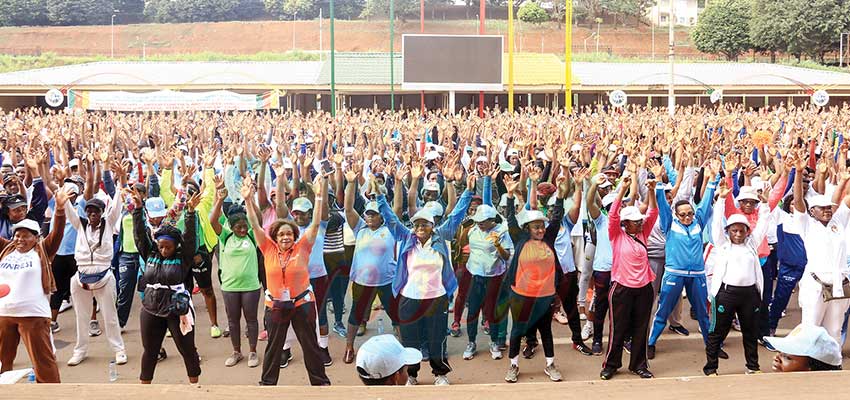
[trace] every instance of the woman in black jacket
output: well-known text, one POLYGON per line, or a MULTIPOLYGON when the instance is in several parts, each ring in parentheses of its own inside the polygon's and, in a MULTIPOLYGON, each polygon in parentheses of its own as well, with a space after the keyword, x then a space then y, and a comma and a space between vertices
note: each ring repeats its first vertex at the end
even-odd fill
POLYGON ((166 331, 170 331, 175 344, 183 358, 190 383, 197 383, 201 372, 199 356, 195 347, 193 325, 194 312, 191 308, 190 295, 192 288, 192 271, 194 251, 184 251, 183 243, 196 243, 196 217, 195 209, 201 198, 198 192, 187 200, 185 218, 185 232, 181 233, 178 229, 170 225, 164 225, 153 234, 153 241, 147 227, 142 200, 137 192, 129 191, 134 207, 132 211, 134 239, 139 253, 146 265, 145 270, 138 283, 139 287, 143 292, 142 309, 140 313, 140 330, 142 337, 143 353, 141 363, 140 380, 142 384, 151 384, 158 356, 166 331))

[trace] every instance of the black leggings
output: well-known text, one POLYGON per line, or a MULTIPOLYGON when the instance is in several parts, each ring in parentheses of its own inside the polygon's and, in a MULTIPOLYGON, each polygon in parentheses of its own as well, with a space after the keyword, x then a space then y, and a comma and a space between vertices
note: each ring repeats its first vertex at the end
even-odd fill
POLYGON ((290 312, 274 309, 270 310, 266 319, 268 324, 268 340, 264 355, 260 385, 277 385, 279 379, 281 358, 288 329, 291 324, 298 341, 301 346, 304 358, 304 362, 310 384, 314 386, 325 386, 331 384, 326 374, 316 332, 316 306, 312 301, 298 306, 290 312))
POLYGON ((240 323, 243 315, 246 321, 249 344, 251 348, 256 348, 259 330, 257 314, 261 293, 261 289, 245 292, 236 292, 222 291, 230 334, 230 340, 233 347, 234 351, 240 351, 241 347, 241 338, 240 323))
POLYGON ((180 330, 180 318, 169 318, 157 317, 143 309, 140 313, 140 327, 143 349, 140 377, 140 381, 152 381, 157 362, 157 357, 162 347, 162 343, 167 329, 171 332, 173 340, 184 361, 188 377, 192 378, 197 377, 201 374, 200 362, 194 340, 194 329, 184 336, 180 330))
POLYGON ((77 264, 73 254, 70 255, 58 255, 54 257, 51 267, 54 277, 56 285, 56 291, 50 297, 50 309, 57 310, 60 308, 62 301, 70 299, 70 280, 77 271, 77 264))
POLYGON ((757 342, 759 335, 758 317, 760 312, 761 296, 756 285, 744 287, 723 284, 711 305, 711 312, 712 322, 706 349, 706 363, 704 367, 704 373, 709 374, 716 372, 718 365, 718 356, 721 344, 725 341, 732 324, 736 313, 741 326, 746 367, 750 370, 759 370, 758 353, 758 346, 757 342))
POLYGON ((509 304, 513 323, 510 334, 509 349, 509 358, 514 358, 519 355, 521 338, 529 332, 538 331, 540 335, 546 357, 554 357, 554 346, 551 325, 554 303, 554 296, 550 296, 538 298, 522 296, 512 292, 510 296, 509 304))

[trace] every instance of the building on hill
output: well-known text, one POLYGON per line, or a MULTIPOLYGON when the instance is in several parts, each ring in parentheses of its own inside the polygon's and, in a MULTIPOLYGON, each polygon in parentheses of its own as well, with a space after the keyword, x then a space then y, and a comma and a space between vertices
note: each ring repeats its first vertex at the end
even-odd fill
POLYGON ((670 17, 669 13, 670 1, 673 1, 674 11, 675 26, 685 26, 690 27, 696 25, 699 15, 711 0, 657 0, 653 6, 649 8, 647 18, 649 22, 657 26, 669 26, 670 17))

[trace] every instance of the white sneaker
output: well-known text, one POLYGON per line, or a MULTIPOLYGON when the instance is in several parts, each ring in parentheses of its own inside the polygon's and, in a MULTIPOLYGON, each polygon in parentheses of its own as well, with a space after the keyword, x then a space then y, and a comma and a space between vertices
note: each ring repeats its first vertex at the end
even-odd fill
POLYGON ((477 349, 476 343, 472 342, 469 342, 463 354, 463 359, 465 360, 469 360, 473 359, 476 353, 477 349))
POLYGON ((592 336, 594 332, 593 323, 590 321, 586 321, 586 322, 582 329, 581 334, 583 340, 587 340, 592 336))
POLYGON ((408 376, 408 380, 407 381, 406 386, 414 386, 418 385, 418 380, 416 377, 408 376))
POLYGON ((68 360, 67 365, 70 366, 76 366, 83 362, 86 358, 87 357, 83 354, 73 354, 71 358, 68 360))
POLYGON ((587 315, 585 313, 581 313, 580 316, 580 320, 582 321, 586 321, 587 319, 587 315))
POLYGON ((445 375, 438 375, 435 377, 434 384, 435 386, 439 386, 450 385, 450 383, 448 379, 445 375))
POLYGON ((59 308, 58 312, 61 313, 62 313, 72 308, 73 308, 73 304, 68 300, 63 300, 59 308))
POLYGON ((125 351, 120 351, 115 354, 115 361, 117 365, 123 365, 127 363, 128 362, 128 358, 125 351))
POLYGON ((490 343, 489 348, 490 353, 493 360, 498 360, 502 359, 503 355, 501 350, 500 349, 498 344, 494 343, 490 343))
POLYGON ((101 335, 102 333, 101 329, 99 328, 99 324, 97 320, 91 320, 90 322, 89 329, 89 333, 90 337, 95 337, 101 335))

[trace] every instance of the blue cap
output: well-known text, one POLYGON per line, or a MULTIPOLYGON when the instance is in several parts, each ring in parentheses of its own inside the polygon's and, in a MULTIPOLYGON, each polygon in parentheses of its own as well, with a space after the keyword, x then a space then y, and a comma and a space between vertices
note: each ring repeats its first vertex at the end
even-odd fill
POLYGON ((164 200, 160 197, 153 197, 147 199, 145 203, 145 208, 147 212, 149 218, 154 218, 165 217, 167 212, 166 207, 164 200))

